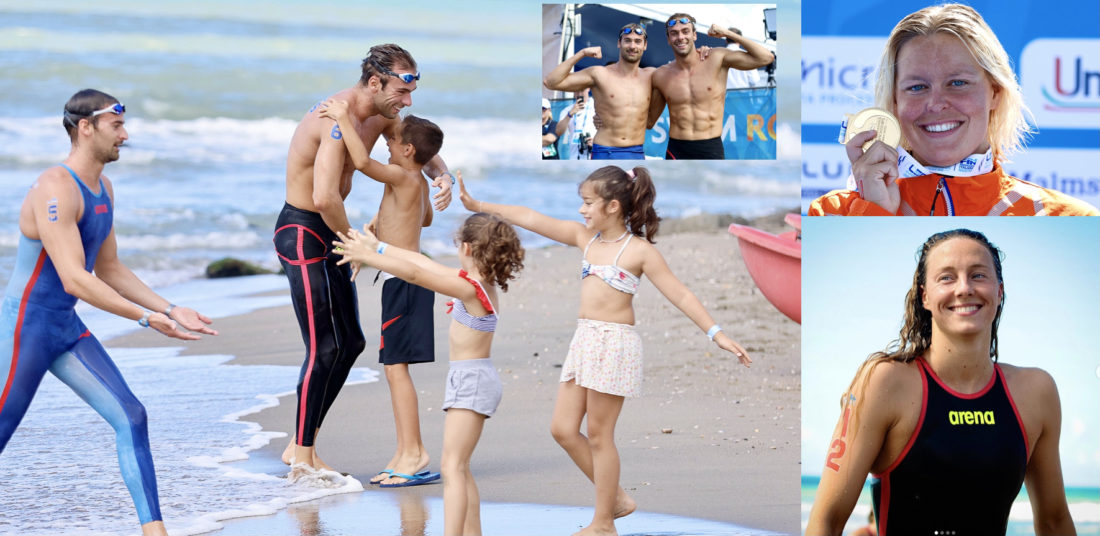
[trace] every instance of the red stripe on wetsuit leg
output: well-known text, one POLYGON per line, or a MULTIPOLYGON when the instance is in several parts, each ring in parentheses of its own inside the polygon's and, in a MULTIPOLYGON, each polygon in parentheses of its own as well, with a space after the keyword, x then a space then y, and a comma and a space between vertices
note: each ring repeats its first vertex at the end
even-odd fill
POLYGON ((13 350, 8 377, 6 380, 2 394, 0 394, 0 411, 2 411, 14 380, 14 377, 18 362, 21 332, 26 307, 29 297, 38 278, 46 257, 46 252, 44 248, 40 253, 36 265, 26 286, 22 297, 15 327, 13 341, 13 350))
MULTIPOLYGON (((387 321, 382 324, 381 329, 383 331, 389 327, 392 324, 402 317, 404 315, 399 315, 392 319, 387 321)), ((380 335, 380 345, 379 350, 384 349, 384 335, 380 335)))
MULTIPOLYGON (((316 335, 312 296, 307 266, 302 265, 301 269, 306 302, 310 341, 309 346, 308 366, 303 381, 302 391, 299 403, 299 426, 295 443, 301 446, 305 422, 305 417, 310 379, 316 356, 316 335)), ((300 261, 305 259, 304 248, 304 227, 298 227, 297 255, 300 261)))

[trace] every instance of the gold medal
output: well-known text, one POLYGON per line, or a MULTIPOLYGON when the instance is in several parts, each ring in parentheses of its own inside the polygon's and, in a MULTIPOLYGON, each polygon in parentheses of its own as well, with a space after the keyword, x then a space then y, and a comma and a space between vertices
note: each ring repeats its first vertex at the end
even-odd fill
POLYGON ((901 138, 900 123, 889 111, 879 108, 872 107, 853 114, 846 114, 839 141, 845 144, 858 134, 870 130, 876 131, 876 137, 864 144, 862 148, 865 152, 876 139, 894 148, 899 145, 901 138))

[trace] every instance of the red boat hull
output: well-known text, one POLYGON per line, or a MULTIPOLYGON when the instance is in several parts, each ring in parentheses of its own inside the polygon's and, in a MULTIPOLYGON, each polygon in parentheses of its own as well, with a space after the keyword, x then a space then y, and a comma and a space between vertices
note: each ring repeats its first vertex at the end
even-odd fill
POLYGON ((742 258, 754 282, 769 302, 785 315, 800 324, 801 314, 801 242, 796 239, 797 231, 790 231, 777 236, 748 226, 732 224, 728 231, 738 237, 742 258))

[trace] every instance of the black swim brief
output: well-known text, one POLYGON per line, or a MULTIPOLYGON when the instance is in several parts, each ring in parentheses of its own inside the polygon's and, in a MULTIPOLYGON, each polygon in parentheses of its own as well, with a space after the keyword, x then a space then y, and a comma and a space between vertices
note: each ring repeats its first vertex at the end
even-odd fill
POLYGON ((720 137, 701 140, 683 140, 670 138, 667 145, 666 154, 665 158, 668 160, 713 159, 720 160, 725 158, 724 146, 720 137))

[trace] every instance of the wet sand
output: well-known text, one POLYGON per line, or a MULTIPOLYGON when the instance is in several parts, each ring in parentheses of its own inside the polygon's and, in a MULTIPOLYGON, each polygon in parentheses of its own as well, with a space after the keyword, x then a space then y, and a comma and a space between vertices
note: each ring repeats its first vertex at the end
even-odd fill
MULTIPOLYGON (((799 326, 778 312, 757 290, 740 259, 737 240, 725 231, 728 220, 706 216, 668 223, 656 240, 671 269, 700 299, 719 323, 750 352, 755 362, 748 370, 712 343, 645 279, 635 300, 636 321, 645 349, 644 396, 626 401, 615 433, 622 464, 621 485, 637 500, 639 512, 678 515, 791 534, 798 534, 800 514, 799 466, 800 364, 799 326)), ((528 251, 523 274, 500 299, 501 317, 492 354, 504 384, 504 398, 498 412, 487 423, 471 464, 486 508, 482 517, 488 534, 501 503, 592 507, 593 487, 549 435, 549 425, 562 362, 574 330, 579 296, 578 274, 581 252, 573 248, 553 247, 528 251)), ((346 387, 334 404, 317 440, 318 452, 328 464, 365 482, 388 462, 396 445, 388 388, 381 382, 346 387)), ((276 307, 216 321, 222 335, 189 344, 188 354, 234 354, 233 364, 300 365, 305 351, 290 307, 276 307)), ((442 304, 448 299, 437 295, 435 323, 437 362, 410 368, 419 394, 422 435, 438 472, 444 413, 440 409, 446 372, 447 317, 442 304)), ((380 286, 371 286, 372 273, 359 284, 360 313, 368 348, 356 364, 381 370, 377 362, 380 286)), ((317 515, 324 519, 330 502, 363 501, 401 502, 388 497, 414 497, 430 506, 442 496, 442 485, 434 484, 399 490, 371 489, 361 494, 317 501, 317 515)), ((268 430, 292 432, 294 397, 285 397, 280 405, 249 417, 268 430)), ((272 474, 286 470, 277 460, 288 440, 282 438, 252 453, 251 463, 272 474)), ((163 337, 140 332, 110 341, 112 346, 163 346, 163 337)), ((780 214, 749 223, 773 232, 786 230, 780 214)), ((320 534, 360 534, 334 518, 320 534)), ((582 527, 590 520, 591 510, 578 510, 567 531, 582 527)), ((232 527, 263 522, 255 519, 230 522, 224 534, 251 534, 232 527)), ((393 520, 400 520, 404 509, 391 507, 393 520)), ((439 261, 457 266, 453 258, 439 261)), ((620 522, 621 535, 629 527, 620 522)))

